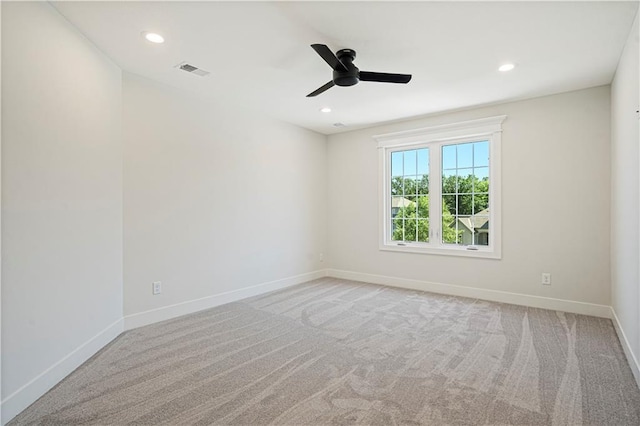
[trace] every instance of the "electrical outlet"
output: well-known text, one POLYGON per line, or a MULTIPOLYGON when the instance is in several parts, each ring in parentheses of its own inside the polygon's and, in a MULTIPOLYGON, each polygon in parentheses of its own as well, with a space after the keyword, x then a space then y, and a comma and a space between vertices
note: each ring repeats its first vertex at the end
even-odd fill
POLYGON ((549 273, 542 273, 542 278, 541 283, 544 285, 551 285, 551 274, 549 273))
POLYGON ((321 253, 319 255, 319 260, 321 263, 324 262, 324 255, 325 254, 321 253))
POLYGON ((152 291, 153 295, 156 295, 161 294, 162 290, 162 283, 159 281, 157 281, 152 283, 152 291))

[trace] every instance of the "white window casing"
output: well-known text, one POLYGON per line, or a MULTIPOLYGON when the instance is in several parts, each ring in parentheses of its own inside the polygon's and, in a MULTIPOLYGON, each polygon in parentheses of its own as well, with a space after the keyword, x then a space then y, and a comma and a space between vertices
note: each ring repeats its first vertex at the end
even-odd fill
POLYGON ((507 115, 498 116, 393 133, 374 136, 379 152, 379 250, 496 259, 501 259, 501 142, 502 124, 507 115), (467 143, 480 141, 489 141, 489 213, 490 235, 488 245, 473 245, 447 244, 442 242, 442 163, 442 147, 446 145, 467 143), (429 147, 429 242, 399 241, 392 240, 391 227, 391 152, 429 147))

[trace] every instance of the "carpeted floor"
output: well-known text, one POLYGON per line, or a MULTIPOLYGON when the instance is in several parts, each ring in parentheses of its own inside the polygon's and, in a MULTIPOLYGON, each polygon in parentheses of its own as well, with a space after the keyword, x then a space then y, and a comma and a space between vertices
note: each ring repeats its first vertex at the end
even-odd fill
POLYGON ((397 425, 485 424, 554 425, 640 425, 640 395, 610 320, 326 278, 124 333, 9 424, 38 424, 253 425, 276 424, 301 425, 338 424, 397 425))

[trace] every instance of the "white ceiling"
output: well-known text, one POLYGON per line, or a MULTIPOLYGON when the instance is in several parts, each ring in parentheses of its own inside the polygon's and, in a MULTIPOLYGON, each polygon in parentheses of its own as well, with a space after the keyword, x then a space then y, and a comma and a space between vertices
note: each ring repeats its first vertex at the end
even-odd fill
POLYGON ((54 6, 124 70, 208 97, 242 106, 306 128, 327 134, 369 126, 377 123, 484 104, 551 94, 610 83, 637 9, 638 2, 599 2, 54 2, 54 6), (331 79, 331 68, 308 46, 313 43, 324 43, 334 50, 347 47, 358 51, 355 63, 361 70, 414 74, 408 85, 363 82, 351 87, 335 87, 315 98, 304 97, 331 79), (211 72, 208 77, 199 77, 174 68, 183 60, 211 72), (167 39, 163 45, 154 45, 141 38, 141 31, 156 31, 167 39), (509 73, 499 73, 496 67, 509 60, 518 66, 509 73), (334 110, 326 115, 318 111, 327 105, 334 110), (336 128, 333 123, 344 123, 346 127, 336 128))

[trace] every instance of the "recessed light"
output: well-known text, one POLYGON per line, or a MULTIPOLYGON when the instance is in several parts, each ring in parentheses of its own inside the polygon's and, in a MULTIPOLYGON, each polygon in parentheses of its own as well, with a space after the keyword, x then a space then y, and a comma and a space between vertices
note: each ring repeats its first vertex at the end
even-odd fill
POLYGON ((512 63, 505 63, 498 68, 498 70, 502 72, 506 72, 514 69, 515 67, 516 66, 512 63))
POLYGON ((151 32, 145 32, 147 31, 143 32, 142 33, 143 37, 148 41, 154 43, 159 44, 164 42, 164 37, 159 34, 151 32))
POLYGON ((327 107, 324 107, 320 109, 320 112, 327 113, 331 112, 331 108, 327 107))

